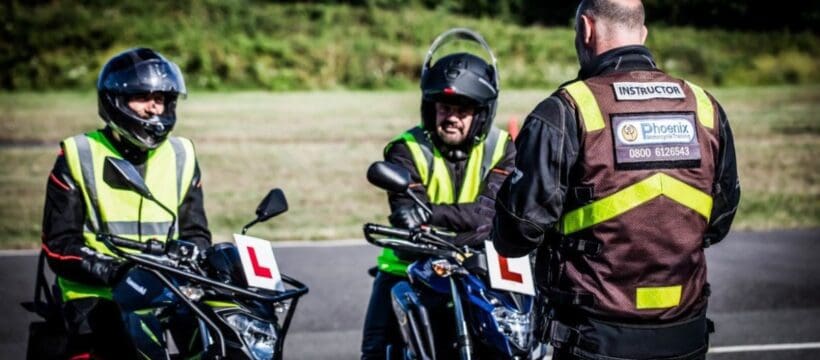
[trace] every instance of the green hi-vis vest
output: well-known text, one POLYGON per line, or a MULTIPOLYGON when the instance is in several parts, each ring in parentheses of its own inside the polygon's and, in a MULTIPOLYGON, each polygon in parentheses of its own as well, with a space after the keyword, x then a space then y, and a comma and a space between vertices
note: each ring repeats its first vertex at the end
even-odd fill
MULTIPOLYGON (((474 145, 471 151, 465 172, 465 176, 463 184, 459 192, 455 187, 444 159, 439 151, 433 144, 427 132, 419 126, 405 132, 390 142, 385 149, 385 154, 395 142, 404 142, 410 150, 416 167, 430 200, 434 204, 449 204, 474 202, 479 195, 481 185, 490 172, 503 157, 509 134, 505 131, 493 127, 483 141, 474 145)), ((398 259, 393 250, 385 248, 377 260, 379 270, 394 275, 405 276, 409 262, 398 259)))
MULTIPOLYGON (((145 241, 154 238, 164 242, 173 217, 152 201, 145 199, 133 190, 113 188, 104 181, 103 170, 106 157, 123 158, 100 130, 86 134, 78 135, 64 140, 61 145, 72 177, 82 192, 86 213, 83 235, 87 246, 99 252, 111 256, 115 256, 104 244, 96 239, 96 233, 109 233, 139 241, 145 241)), ((176 213, 193 181, 195 162, 195 155, 192 143, 186 138, 171 137, 157 148, 149 151, 145 166, 145 182, 155 198, 164 205, 176 213)), ((91 286, 58 277, 64 301, 87 297, 111 297, 110 288, 91 286)))

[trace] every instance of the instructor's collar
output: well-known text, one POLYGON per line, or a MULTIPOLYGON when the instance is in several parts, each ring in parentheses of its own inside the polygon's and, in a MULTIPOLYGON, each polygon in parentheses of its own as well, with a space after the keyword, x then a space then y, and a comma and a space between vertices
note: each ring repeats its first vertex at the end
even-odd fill
POLYGON ((630 45, 609 50, 597 56, 589 65, 584 67, 579 71, 578 78, 583 80, 591 77, 605 74, 617 71, 638 70, 648 70, 657 68, 653 57, 651 53, 645 46, 639 45, 630 45))

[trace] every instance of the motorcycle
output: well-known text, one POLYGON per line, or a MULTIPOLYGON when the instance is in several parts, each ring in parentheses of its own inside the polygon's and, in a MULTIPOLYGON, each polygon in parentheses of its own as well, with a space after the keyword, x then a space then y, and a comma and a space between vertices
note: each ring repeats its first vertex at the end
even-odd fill
MULTIPOLYGON (((448 233, 428 226, 410 230, 369 223, 364 225, 364 235, 369 243, 401 252, 423 256, 408 266, 408 280, 399 282, 391 290, 392 302, 404 342, 404 349, 389 349, 388 354, 400 353, 403 359, 534 359, 546 356, 546 346, 536 340, 533 331, 537 311, 534 297, 509 291, 500 291, 489 287, 487 256, 482 250, 466 247, 460 248, 447 241, 448 233)), ((410 176, 404 168, 385 162, 375 162, 368 170, 368 181, 387 191, 406 194, 427 211, 426 206, 409 190, 410 176)))
MULTIPOLYGON (((285 275, 280 276, 287 289, 271 290, 249 286, 237 246, 232 243, 217 243, 201 253, 193 243, 173 239, 175 216, 165 242, 154 240, 139 242, 108 233, 97 233, 97 239, 132 267, 112 288, 113 300, 120 308, 125 327, 137 352, 152 359, 197 356, 204 359, 282 359, 284 341, 299 299, 309 291, 306 285, 285 275), (166 329, 175 324, 184 329, 166 329)), ((48 350, 57 353, 66 342, 58 285, 49 290, 43 269, 44 255, 40 255, 34 301, 21 304, 28 310, 41 316, 45 321, 33 323, 30 327, 28 358, 53 358, 64 354, 47 354, 48 350)), ((134 191, 173 214, 153 197, 137 170, 127 161, 108 157, 105 166, 115 174, 113 181, 121 187, 134 191)), ((272 189, 258 207, 255 219, 243 227, 242 236, 252 226, 287 211, 287 202, 281 189, 272 189)))

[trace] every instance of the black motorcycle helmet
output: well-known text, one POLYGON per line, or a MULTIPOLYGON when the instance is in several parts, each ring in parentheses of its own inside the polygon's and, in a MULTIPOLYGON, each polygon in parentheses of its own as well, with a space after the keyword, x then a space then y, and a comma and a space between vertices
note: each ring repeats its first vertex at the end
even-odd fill
POLYGON ((499 89, 499 83, 495 57, 487 44, 479 34, 468 29, 456 28, 441 34, 433 43, 428 51, 422 70, 421 79, 422 100, 421 104, 422 126, 434 136, 436 125, 435 103, 439 102, 459 104, 468 104, 477 107, 467 139, 460 147, 469 148, 474 144, 482 140, 490 131, 495 114, 499 89), (440 59, 432 67, 430 64, 433 53, 451 37, 478 42, 489 53, 493 64, 489 64, 481 58, 468 53, 458 53, 448 55, 440 59))
POLYGON ((114 131, 134 145, 144 150, 157 148, 167 137, 174 127, 176 120, 176 106, 179 96, 185 97, 187 92, 182 74, 178 66, 153 50, 145 48, 134 48, 116 55, 103 66, 97 82, 99 115, 114 131), (160 92, 164 95, 165 108, 163 114, 146 119, 137 115, 127 104, 130 97, 139 94, 146 94, 160 92))

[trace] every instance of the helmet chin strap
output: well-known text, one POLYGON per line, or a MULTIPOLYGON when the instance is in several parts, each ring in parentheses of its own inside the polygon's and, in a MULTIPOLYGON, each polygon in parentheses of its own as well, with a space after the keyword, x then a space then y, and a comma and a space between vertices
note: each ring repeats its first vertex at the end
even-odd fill
POLYGON ((113 146, 124 158, 133 164, 138 165, 144 163, 147 158, 148 150, 135 143, 131 140, 122 135, 122 133, 117 129, 113 123, 109 123, 109 125, 106 129, 113 146))
POLYGON ((451 160, 458 161, 466 160, 468 157, 468 153, 460 149, 456 148, 454 149, 448 149, 444 155, 447 158, 451 160))
POLYGON ((457 145, 453 145, 447 144, 443 141, 440 138, 437 134, 433 134, 431 137, 434 143, 434 144, 445 158, 452 161, 459 161, 467 159, 469 156, 469 149, 464 149, 470 145, 466 145, 474 143, 465 138, 461 143, 457 145))

